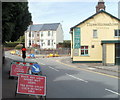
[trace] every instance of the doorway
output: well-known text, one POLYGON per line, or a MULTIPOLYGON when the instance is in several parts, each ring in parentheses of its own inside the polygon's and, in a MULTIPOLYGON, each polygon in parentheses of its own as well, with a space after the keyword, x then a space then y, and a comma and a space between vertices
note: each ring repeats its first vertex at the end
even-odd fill
POLYGON ((120 65, 120 43, 116 43, 115 46, 115 63, 116 65, 120 65))

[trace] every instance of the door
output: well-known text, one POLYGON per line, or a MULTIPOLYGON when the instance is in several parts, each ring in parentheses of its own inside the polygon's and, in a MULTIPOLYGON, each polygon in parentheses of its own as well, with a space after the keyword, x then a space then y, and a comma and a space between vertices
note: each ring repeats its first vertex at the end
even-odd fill
POLYGON ((120 65, 120 43, 119 43, 115 45, 115 63, 116 65, 120 65))

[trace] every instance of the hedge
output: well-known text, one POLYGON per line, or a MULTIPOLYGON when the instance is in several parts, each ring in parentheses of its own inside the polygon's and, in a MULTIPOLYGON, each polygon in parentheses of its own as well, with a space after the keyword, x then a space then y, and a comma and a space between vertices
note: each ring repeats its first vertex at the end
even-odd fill
POLYGON ((16 42, 7 42, 9 43, 5 43, 4 46, 7 47, 15 47, 20 43, 16 42))
POLYGON ((15 48, 16 49, 22 49, 23 45, 22 47, 22 44, 18 44, 15 48))

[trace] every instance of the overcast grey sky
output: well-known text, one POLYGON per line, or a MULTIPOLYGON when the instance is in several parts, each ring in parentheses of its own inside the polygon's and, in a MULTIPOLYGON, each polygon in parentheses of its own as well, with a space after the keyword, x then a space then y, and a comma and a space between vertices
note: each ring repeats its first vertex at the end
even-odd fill
MULTIPOLYGON (((40 0, 34 0, 34 2, 31 0, 29 0, 29 10, 32 14, 32 20, 34 24, 38 24, 51 23, 61 23, 64 33, 64 40, 70 40, 70 36, 69 32, 70 28, 74 26, 87 18, 96 13, 96 9, 95 8, 97 4, 98 0, 92 0, 92 2, 86 2, 89 0, 87 0, 83 2, 80 0, 79 1, 77 0, 71 1, 73 0, 67 0, 66 2, 62 0, 59 2, 55 0, 48 0, 52 2, 48 2, 47 0, 42 1, 40 0)), ((107 1, 109 0, 103 0, 105 1, 106 9, 107 12, 117 17, 118 17, 118 1, 120 0, 113 0, 110 2, 107 1)))

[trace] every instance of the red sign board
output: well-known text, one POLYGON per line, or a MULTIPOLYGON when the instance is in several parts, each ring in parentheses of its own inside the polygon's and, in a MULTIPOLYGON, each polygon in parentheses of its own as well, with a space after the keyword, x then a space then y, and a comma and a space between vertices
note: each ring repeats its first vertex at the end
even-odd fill
POLYGON ((29 68, 30 67, 21 65, 13 64, 11 66, 10 76, 18 76, 20 72, 21 73, 27 74, 29 68))
POLYGON ((46 77, 44 76, 33 75, 23 74, 19 74, 18 81, 17 89, 17 93, 25 94, 40 95, 45 96, 46 94, 46 77))

